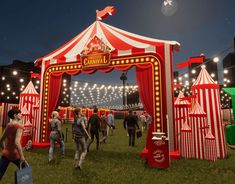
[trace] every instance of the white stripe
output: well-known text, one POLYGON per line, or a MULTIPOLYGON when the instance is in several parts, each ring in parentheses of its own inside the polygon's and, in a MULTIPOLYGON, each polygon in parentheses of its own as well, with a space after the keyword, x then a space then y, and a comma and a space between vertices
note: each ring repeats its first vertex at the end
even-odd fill
POLYGON ((88 41, 94 28, 95 24, 92 24, 92 26, 88 31, 76 45, 68 52, 64 55, 66 58, 66 62, 69 62, 76 61, 76 56, 80 54, 86 45, 87 43, 88 45, 88 41))
POLYGON ((211 109, 212 107, 212 112, 215 112, 212 114, 214 119, 213 125, 214 124, 215 141, 216 139, 215 143, 216 143, 217 156, 221 155, 220 154, 220 150, 219 152, 220 149, 218 133, 218 128, 217 124, 219 123, 216 117, 216 113, 219 113, 217 112, 218 110, 216 106, 215 108, 214 95, 214 89, 210 90, 211 94, 211 98, 213 98, 208 100, 210 100, 212 104, 211 109))
POLYGON ((129 32, 126 31, 115 27, 109 25, 104 23, 102 23, 104 26, 109 27, 115 30, 131 36, 134 37, 148 41, 155 42, 160 42, 172 45, 179 45, 181 44, 175 41, 171 41, 163 40, 155 39, 143 36, 129 32))
POLYGON ((152 53, 152 52, 156 53, 156 47, 155 46, 151 46, 147 48, 145 48, 145 53, 152 53))
POLYGON ((91 25, 81 33, 75 37, 73 41, 72 41, 68 44, 54 53, 48 56, 43 58, 43 61, 49 60, 54 57, 58 55, 65 50, 75 42, 79 39, 80 39, 80 38, 84 32, 91 28, 93 25, 94 27, 94 23, 91 25))
POLYGON ((56 64, 57 63, 57 59, 51 58, 50 60, 50 64, 56 64))
POLYGON ((132 53, 132 51, 130 50, 118 50, 118 56, 122 56, 131 55, 132 53))
POLYGON ((208 124, 210 127, 211 128, 212 128, 211 125, 212 124, 211 120, 211 116, 210 111, 211 105, 209 99, 208 89, 205 89, 205 98, 207 99, 201 99, 203 100, 202 104, 203 103, 205 107, 206 105, 206 111, 204 112, 207 112, 208 124))
POLYGON ((134 47, 139 48, 146 48, 151 47, 149 46, 151 45, 140 42, 136 41, 125 36, 113 30, 108 27, 106 27, 108 30, 110 32, 118 38, 124 42, 134 47))
POLYGON ((109 41, 103 32, 103 31, 100 26, 100 22, 98 20, 97 27, 97 33, 96 31, 97 35, 98 38, 99 36, 100 40, 101 38, 105 45, 107 45, 111 50, 112 51, 116 49, 111 45, 109 41))

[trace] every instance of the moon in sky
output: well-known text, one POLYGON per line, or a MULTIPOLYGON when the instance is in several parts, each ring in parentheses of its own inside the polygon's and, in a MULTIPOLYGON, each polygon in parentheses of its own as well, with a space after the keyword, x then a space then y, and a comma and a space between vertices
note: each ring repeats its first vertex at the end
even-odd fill
POLYGON ((166 16, 171 16, 175 14, 178 8, 178 4, 176 0, 164 0, 162 3, 161 9, 162 13, 166 16))

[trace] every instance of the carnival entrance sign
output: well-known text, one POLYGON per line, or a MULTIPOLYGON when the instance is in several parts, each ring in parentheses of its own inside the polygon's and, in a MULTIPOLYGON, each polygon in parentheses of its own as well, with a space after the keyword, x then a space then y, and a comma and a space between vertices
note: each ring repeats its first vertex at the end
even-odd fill
MULTIPOLYGON (((36 60, 35 64, 41 67, 40 115, 40 134, 38 142, 43 144, 49 141, 49 118, 52 111, 56 109, 61 87, 62 74, 77 75, 81 73, 91 74, 97 71, 109 73, 113 70, 127 71, 134 66, 136 67, 136 77, 139 88, 139 92, 141 100, 146 111, 154 118, 149 128, 146 142, 146 146, 140 155, 145 158, 154 157, 158 159, 151 159, 155 162, 166 160, 169 162, 169 149, 166 149, 166 143, 168 147, 168 141, 169 137, 173 137, 173 129, 172 125, 173 117, 172 90, 172 52, 180 47, 176 41, 167 41, 150 38, 128 32, 101 22, 100 18, 71 40, 56 50, 43 57, 36 60), (154 150, 160 144, 156 142, 156 137, 152 134, 157 132, 164 134, 164 140, 160 142, 164 149, 162 151, 160 146, 158 151, 154 150), (170 125, 167 127, 168 120, 170 125), (167 157, 163 155, 168 155, 167 157)), ((149 165, 157 166, 159 165, 151 162, 149 165)), ((114 12, 113 7, 105 10, 110 10, 114 12)), ((170 164, 163 164, 168 167, 170 164)), ((108 15, 104 11, 103 15, 108 15)), ((157 139, 163 139, 158 136, 157 139)))

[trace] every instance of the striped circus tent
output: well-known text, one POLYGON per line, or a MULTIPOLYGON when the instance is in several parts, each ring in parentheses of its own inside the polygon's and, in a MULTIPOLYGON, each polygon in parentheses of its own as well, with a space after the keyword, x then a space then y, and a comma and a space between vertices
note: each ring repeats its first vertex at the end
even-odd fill
POLYGON ((25 124, 27 121, 30 121, 30 114, 27 108, 26 107, 26 103, 23 107, 22 109, 21 107, 21 113, 24 119, 23 123, 25 124))
POLYGON ((207 115, 207 119, 208 125, 211 129, 212 134, 215 136, 217 155, 220 158, 225 158, 227 153, 226 152, 226 148, 224 132, 222 121, 222 112, 220 102, 219 84, 216 83, 211 77, 208 73, 205 68, 205 66, 202 66, 201 70, 197 79, 192 86, 192 90, 194 94, 197 94, 197 99, 203 110, 207 115))
POLYGON ((89 42, 91 40, 95 37, 99 38, 104 44, 108 46, 111 52, 111 58, 121 56, 127 56, 139 54, 150 53, 158 53, 164 48, 164 44, 168 44, 174 46, 175 50, 181 45, 175 41, 169 41, 150 38, 131 33, 123 30, 104 23, 99 21, 96 21, 87 28, 79 34, 56 50, 43 57, 36 60, 35 64, 41 65, 41 62, 44 61, 48 62, 47 65, 59 63, 72 62, 81 60, 81 54, 82 52, 89 42))
POLYGON ((33 81, 30 81, 24 90, 20 93, 19 107, 22 111, 23 106, 24 108, 24 105, 29 112, 31 118, 32 117, 33 111, 33 105, 35 105, 39 100, 39 95, 34 86, 32 82, 33 81))
POLYGON ((182 129, 181 127, 180 142, 180 155, 185 158, 193 158, 194 156, 193 150, 192 135, 192 130, 189 126, 186 120, 185 123, 184 122, 182 129))
POLYGON ((180 136, 180 132, 183 125, 186 120, 187 120, 190 106, 190 104, 188 100, 183 100, 185 97, 182 92, 180 92, 174 103, 174 140, 175 150, 179 150, 180 136))
POLYGON ((32 127, 32 141, 34 142, 38 142, 39 140, 40 131, 39 127, 40 129, 39 122, 39 99, 35 105, 33 105, 33 111, 32 118, 33 116, 32 127))
POLYGON ((202 109, 198 102, 196 101, 192 106, 192 108, 190 112, 189 113, 189 118, 190 126, 192 129, 192 135, 193 145, 194 155, 196 159, 204 159, 204 139, 207 132, 208 126, 206 120, 206 114, 202 109))
POLYGON ((217 159, 216 141, 214 136, 212 135, 211 130, 209 130, 205 137, 205 159, 207 160, 216 161, 217 159))

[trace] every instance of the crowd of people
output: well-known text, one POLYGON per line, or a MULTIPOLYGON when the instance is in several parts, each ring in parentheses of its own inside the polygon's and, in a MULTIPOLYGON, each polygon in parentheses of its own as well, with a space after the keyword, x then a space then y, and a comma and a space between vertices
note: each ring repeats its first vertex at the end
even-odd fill
MULTIPOLYGON (((96 145, 96 149, 98 152, 100 144, 105 143, 108 136, 113 135, 115 127, 113 111, 109 111, 109 115, 108 113, 107 117, 103 111, 99 117, 98 113, 98 109, 94 108, 93 113, 87 121, 87 117, 82 113, 80 108, 74 108, 74 120, 72 126, 72 134, 73 140, 75 144, 75 157, 74 155, 75 168, 81 169, 87 153, 90 149, 90 147, 95 140, 96 145), (100 139, 100 131, 102 136, 100 139)), ((135 146, 136 131, 143 131, 147 130, 150 123, 151 123, 152 119, 150 115, 144 111, 141 115, 138 115, 131 110, 129 110, 128 115, 124 118, 123 125, 124 129, 127 130, 127 134, 129 137, 129 146, 135 146), (140 130, 139 122, 142 125, 140 130)), ((60 134, 61 128, 61 123, 58 119, 57 115, 55 116, 56 120, 53 120, 54 115, 55 111, 52 114, 52 118, 50 122, 51 128, 49 156, 49 162, 51 161, 52 157, 51 153, 53 153, 54 145, 54 141, 58 140, 56 138, 62 137, 61 132, 60 134), (57 129, 57 135, 54 135, 53 131, 54 131, 53 127, 55 127, 53 122, 58 122, 57 129)), ((58 141, 61 147, 61 155, 64 156, 64 143, 62 139, 58 141)))
MULTIPOLYGON (((114 135, 115 124, 114 121, 114 113, 110 110, 107 116, 103 112, 99 117, 98 113, 98 109, 94 107, 93 114, 88 118, 82 113, 80 108, 74 108, 74 120, 72 124, 72 138, 74 142, 75 146, 74 165, 75 168, 81 170, 82 166, 88 151, 89 152, 91 144, 92 144, 96 138, 96 150, 100 150, 99 149, 100 144, 106 143, 107 137, 113 135, 114 135), (100 131, 102 136, 100 140, 100 131)), ((23 151, 21 144, 21 139, 23 131, 23 127, 21 111, 18 109, 13 109, 8 112, 8 115, 11 120, 7 125, 0 139, 0 145, 3 150, 2 155, 0 161, 0 181, 3 176, 10 162, 14 163, 18 167, 25 167, 27 163, 24 156, 23 151)), ((129 137, 129 146, 135 146, 135 139, 136 131, 138 130, 144 131, 148 129, 148 127, 152 120, 151 116, 148 113, 144 112, 140 115, 138 115, 131 110, 129 110, 128 115, 124 118, 123 125, 124 129, 127 130, 127 134, 129 137)), ((50 145, 48 157, 48 161, 51 162, 53 159, 53 154, 55 147, 56 143, 60 145, 61 153, 61 157, 63 158, 65 154, 65 147, 64 138, 61 125, 62 125, 61 120, 59 116, 59 112, 53 111, 51 115, 50 124, 50 145)))

